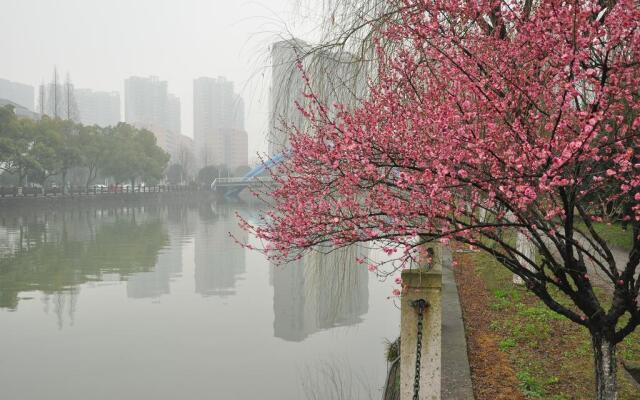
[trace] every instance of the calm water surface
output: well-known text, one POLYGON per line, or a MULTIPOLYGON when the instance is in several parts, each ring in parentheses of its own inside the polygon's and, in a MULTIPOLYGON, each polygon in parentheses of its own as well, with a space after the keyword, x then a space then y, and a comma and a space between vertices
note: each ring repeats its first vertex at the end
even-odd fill
MULTIPOLYGON (((354 265, 354 258, 366 250, 353 248, 323 256, 310 256, 295 265, 272 267, 259 253, 247 251, 234 244, 228 231, 247 241, 235 222, 234 207, 196 206, 164 206, 129 208, 87 208, 50 211, 0 212, 0 398, 4 400, 53 399, 292 399, 345 400, 378 399, 385 377, 384 340, 397 337, 399 312, 388 298, 392 283, 381 283, 362 266, 354 265)), ((244 208, 241 213, 250 218, 256 211, 244 208)))

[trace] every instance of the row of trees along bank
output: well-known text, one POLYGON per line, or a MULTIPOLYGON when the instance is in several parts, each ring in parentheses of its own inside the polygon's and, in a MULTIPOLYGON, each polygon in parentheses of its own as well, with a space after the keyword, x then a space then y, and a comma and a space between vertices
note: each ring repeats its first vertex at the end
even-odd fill
POLYGON ((157 145, 155 136, 150 131, 138 129, 124 123, 112 127, 84 126, 72 121, 44 116, 38 121, 16 117, 11 106, 0 107, 0 168, 2 180, 23 186, 28 183, 45 185, 50 178, 56 177, 64 191, 69 174, 73 172, 76 179, 81 179, 88 188, 98 177, 111 178, 117 183, 130 182, 132 186, 141 181, 153 184, 162 179, 170 157, 157 145))

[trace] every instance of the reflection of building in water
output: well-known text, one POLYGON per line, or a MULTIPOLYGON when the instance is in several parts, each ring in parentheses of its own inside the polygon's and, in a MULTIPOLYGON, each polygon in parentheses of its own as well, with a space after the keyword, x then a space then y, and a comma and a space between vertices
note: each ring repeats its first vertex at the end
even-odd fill
POLYGON ((220 296, 231 295, 235 294, 235 286, 239 276, 245 272, 245 249, 233 242, 229 235, 229 231, 244 243, 247 239, 247 232, 238 228, 234 215, 222 215, 216 220, 203 222, 199 227, 195 237, 195 292, 205 296, 216 295, 220 296))
POLYGON ((187 206, 185 205, 167 205, 167 221, 170 226, 175 226, 180 243, 184 244, 191 239, 195 230, 196 220, 196 213, 187 206))
POLYGON ((170 206, 166 207, 166 218, 170 239, 170 243, 159 253, 156 265, 151 271, 138 273, 129 277, 127 281, 127 296, 133 298, 137 298, 158 297, 162 295, 170 293, 170 283, 172 278, 182 273, 182 248, 189 238, 193 233, 195 223, 194 219, 195 215, 189 212, 188 207, 182 206, 170 206))
POLYGON ((182 227, 174 224, 168 225, 169 240, 170 242, 158 253, 157 262, 154 268, 147 272, 142 272, 131 275, 127 280, 127 295, 131 298, 141 298, 158 297, 162 295, 170 293, 170 283, 171 279, 182 272, 182 252, 181 233, 182 227))
POLYGON ((131 298, 137 298, 158 297, 164 294, 170 294, 170 282, 172 278, 182 272, 182 255, 181 246, 173 243, 169 247, 159 253, 156 266, 150 272, 142 272, 134 274, 127 279, 127 296, 131 298))
POLYGON ((3 226, 0 226, 0 257, 12 254, 20 248, 22 237, 21 233, 21 229, 9 229, 3 226))
POLYGON ((290 341, 302 341, 308 334, 304 326, 304 308, 305 304, 304 297, 304 265, 302 261, 296 261, 283 266, 272 266, 271 271, 271 281, 274 288, 274 336, 290 341))
POLYGON ((361 316, 368 311, 368 279, 367 270, 355 262, 356 257, 361 255, 363 249, 354 246, 333 251, 328 254, 312 253, 298 262, 272 268, 272 283, 274 287, 274 336, 291 341, 300 341, 320 330, 340 326, 349 326, 361 322, 361 316))

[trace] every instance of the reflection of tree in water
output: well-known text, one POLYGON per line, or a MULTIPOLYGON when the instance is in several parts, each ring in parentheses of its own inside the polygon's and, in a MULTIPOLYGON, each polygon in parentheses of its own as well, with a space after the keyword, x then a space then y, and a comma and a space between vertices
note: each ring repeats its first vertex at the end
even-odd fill
POLYGON ((134 273, 148 271, 156 265, 158 251, 168 242, 168 234, 161 219, 136 218, 136 212, 116 213, 107 219, 89 217, 85 214, 77 213, 63 214, 57 218, 50 218, 46 221, 38 220, 20 226, 21 237, 17 246, 11 254, 0 256, 0 307, 12 309, 17 308, 20 292, 38 290, 47 295, 70 293, 85 282, 101 280, 103 274, 117 274, 122 279, 134 273))
POLYGON ((300 261, 273 267, 271 280, 274 287, 274 335, 288 341, 300 341, 317 331, 338 326, 350 326, 361 322, 361 316, 368 311, 368 276, 366 268, 356 263, 356 257, 361 256, 364 249, 354 246, 335 250, 327 254, 313 253, 305 257, 300 261))
POLYGON ((45 311, 48 315, 52 303, 57 319, 58 329, 63 329, 65 318, 65 313, 69 320, 69 325, 73 326, 74 322, 74 316, 77 303, 77 297, 79 292, 78 288, 74 287, 54 294, 45 294, 42 299, 45 306, 45 311))
POLYGON ((300 371, 300 384, 306 400, 371 400, 379 398, 379 394, 374 397, 373 389, 370 382, 363 373, 358 373, 347 361, 341 362, 335 360, 331 361, 316 361, 303 367, 300 371))

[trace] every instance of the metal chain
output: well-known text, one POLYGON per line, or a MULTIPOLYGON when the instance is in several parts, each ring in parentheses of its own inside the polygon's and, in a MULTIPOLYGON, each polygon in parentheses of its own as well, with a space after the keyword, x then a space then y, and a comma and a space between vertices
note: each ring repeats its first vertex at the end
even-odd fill
POLYGON ((421 359, 422 345, 422 335, 423 325, 424 311, 429 304, 425 299, 419 299, 411 302, 411 306, 414 307, 417 313, 417 329, 416 352, 415 374, 414 379, 414 389, 413 400, 419 400, 420 380, 421 359))

